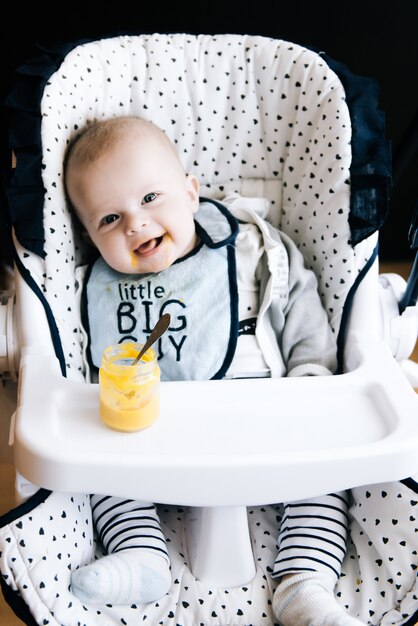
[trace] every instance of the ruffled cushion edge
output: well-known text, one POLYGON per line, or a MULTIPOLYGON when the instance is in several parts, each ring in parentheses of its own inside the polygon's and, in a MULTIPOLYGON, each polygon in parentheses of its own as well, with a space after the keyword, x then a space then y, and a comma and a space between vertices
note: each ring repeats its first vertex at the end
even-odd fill
POLYGON ((351 234, 351 242, 354 246, 371 235, 382 227, 388 214, 390 190, 392 179, 391 143, 385 138, 385 114, 379 107, 380 86, 374 78, 354 75, 343 63, 336 61, 324 53, 318 52, 332 70, 337 74, 344 88, 352 126, 352 162, 350 168, 350 209, 349 222, 351 234))
POLYGON ((41 106, 44 88, 52 74, 59 68, 65 57, 72 49, 89 40, 79 40, 74 42, 45 47, 38 45, 40 54, 27 62, 16 70, 14 84, 3 102, 8 136, 8 148, 16 154, 16 168, 11 171, 5 184, 5 210, 8 215, 8 221, 14 228, 17 239, 23 247, 45 259, 43 217, 43 207, 45 190, 42 180, 41 106))

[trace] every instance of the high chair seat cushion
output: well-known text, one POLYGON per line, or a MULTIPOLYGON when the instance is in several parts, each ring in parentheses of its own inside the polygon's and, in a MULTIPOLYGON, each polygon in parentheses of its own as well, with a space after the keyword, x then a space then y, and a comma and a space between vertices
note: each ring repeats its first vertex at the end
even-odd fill
MULTIPOLYGON (((0 519, 1 571, 3 585, 7 584, 15 593, 10 601, 13 607, 26 606, 38 625, 95 626, 135 626, 139 623, 166 626, 177 624, 184 626, 271 626, 274 622, 271 600, 277 582, 270 577, 276 553, 276 539, 282 512, 282 506, 250 507, 248 513, 256 570, 255 578, 246 584, 233 588, 210 587, 195 579, 188 566, 188 558, 183 539, 184 524, 187 508, 159 505, 159 512, 170 555, 172 568, 172 584, 170 592, 160 600, 146 605, 115 606, 83 604, 73 595, 69 586, 71 571, 102 554, 93 534, 89 496, 45 491, 42 496, 33 496, 33 509, 29 500, 25 505, 25 513, 19 508, 0 519)), ((340 579, 335 590, 336 596, 352 615, 372 626, 413 625, 418 617, 417 584, 418 558, 416 552, 418 496, 408 481, 369 486, 352 490, 353 501, 350 509, 351 533, 340 579)))

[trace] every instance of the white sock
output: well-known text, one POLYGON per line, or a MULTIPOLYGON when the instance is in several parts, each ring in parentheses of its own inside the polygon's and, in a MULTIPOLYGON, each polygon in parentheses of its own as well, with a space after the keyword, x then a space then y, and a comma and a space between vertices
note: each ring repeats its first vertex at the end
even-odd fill
POLYGON ((364 625, 364 623, 350 616, 343 607, 337 601, 333 593, 333 584, 332 580, 315 572, 306 572, 299 574, 295 574, 281 582, 274 593, 273 602, 273 608, 275 616, 283 626, 357 626, 364 625))
POLYGON ((71 578, 72 591, 82 602, 114 604, 146 603, 157 600, 168 592, 171 584, 171 577, 169 565, 167 559, 154 553, 138 549, 130 549, 107 555, 73 572, 71 578))

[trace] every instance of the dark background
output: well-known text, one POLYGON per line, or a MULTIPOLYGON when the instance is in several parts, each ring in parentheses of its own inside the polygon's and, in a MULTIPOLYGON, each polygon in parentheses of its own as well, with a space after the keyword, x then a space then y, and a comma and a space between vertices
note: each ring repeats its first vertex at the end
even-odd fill
MULTIPOLYGON (((394 184, 392 188, 389 214, 380 236, 380 257, 384 260, 411 260, 415 253, 410 250, 408 242, 408 230, 418 197, 417 111, 418 99, 418 3, 413 0, 398 0, 385 9, 382 3, 372 0, 349 2, 308 2, 300 0, 296 2, 254 2, 245 8, 244 3, 224 2, 173 3, 168 9, 161 4, 148 0, 128 5, 124 2, 113 3, 108 11, 102 4, 94 6, 87 2, 83 5, 64 3, 54 10, 46 10, 40 6, 30 10, 21 3, 9 7, 7 15, 0 26, 0 95, 2 99, 10 87, 14 69, 37 53, 36 43, 44 44, 127 33, 184 32, 195 34, 238 33, 270 36, 321 49, 333 58, 346 64, 354 74, 376 78, 380 86, 380 104, 386 115, 386 135, 392 144, 394 163, 394 184)), ((8 163, 3 122, 1 128, 1 165, 8 163)))

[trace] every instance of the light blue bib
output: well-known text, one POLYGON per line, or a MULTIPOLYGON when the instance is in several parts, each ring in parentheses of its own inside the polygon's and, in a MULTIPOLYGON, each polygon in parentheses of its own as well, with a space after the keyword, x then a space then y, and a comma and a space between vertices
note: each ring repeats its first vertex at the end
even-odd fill
POLYGON ((234 248, 233 243, 239 226, 226 209, 220 205, 211 202, 201 206, 196 217, 198 234, 202 243, 197 249, 162 272, 154 274, 138 275, 127 275, 114 271, 100 257, 92 266, 86 281, 85 294, 88 323, 90 362, 100 368, 103 350, 110 345, 127 341, 144 342, 161 315, 168 312, 171 316, 171 323, 168 329, 155 346, 163 380, 204 380, 222 377, 230 365, 235 351, 238 331, 238 298, 234 248))

